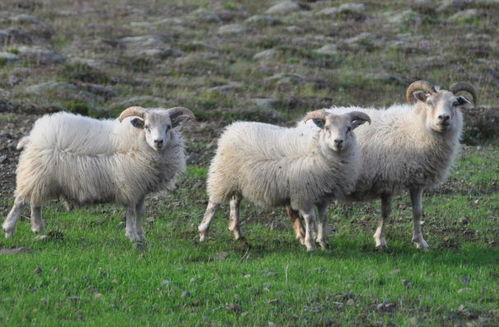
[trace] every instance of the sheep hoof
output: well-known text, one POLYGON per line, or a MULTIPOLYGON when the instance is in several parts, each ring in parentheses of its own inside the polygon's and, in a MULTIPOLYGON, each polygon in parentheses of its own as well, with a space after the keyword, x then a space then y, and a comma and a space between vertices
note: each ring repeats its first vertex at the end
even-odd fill
POLYGON ((35 227, 34 227, 30 230, 32 230, 32 232, 37 234, 42 232, 43 231, 43 227, 39 226, 35 227))
POLYGON ((428 251, 429 249, 429 247, 427 243, 424 239, 419 239, 421 240, 413 240, 414 245, 415 243, 416 248, 421 250, 424 251, 428 251))
POLYGON ((4 232, 5 238, 10 238, 14 235, 14 231, 12 230, 8 231, 7 229, 4 229, 4 232))
POLYGON ((315 250, 315 244, 312 242, 306 242, 305 247, 306 245, 307 251, 307 252, 311 252, 315 250))
POLYGON ((146 250, 147 248, 147 242, 144 240, 138 240, 133 242, 134 248, 137 250, 146 250))
POLYGON ((381 238, 374 236, 375 241, 375 245, 377 249, 386 249, 388 246, 385 238, 381 238))
POLYGON ((328 250, 330 247, 329 243, 328 243, 324 241, 319 241, 318 243, 322 251, 323 250, 328 250))
POLYGON ((201 232, 199 235, 199 242, 204 242, 206 239, 206 234, 205 232, 201 232))

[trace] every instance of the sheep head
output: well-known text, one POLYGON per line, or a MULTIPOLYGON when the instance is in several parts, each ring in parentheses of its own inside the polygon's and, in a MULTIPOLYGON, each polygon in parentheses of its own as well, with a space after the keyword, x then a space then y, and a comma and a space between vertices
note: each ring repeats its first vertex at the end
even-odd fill
POLYGON ((340 115, 329 113, 325 110, 316 110, 308 113, 304 118, 305 122, 311 119, 313 120, 316 126, 320 128, 319 135, 320 141, 327 145, 331 150, 338 152, 348 148, 354 138, 352 131, 359 126, 367 122, 371 123, 370 117, 365 113, 357 111, 353 111, 346 114, 340 115))
POLYGON ((171 130, 176 127, 181 123, 189 119, 195 119, 194 115, 189 109, 181 107, 177 107, 169 109, 157 108, 150 108, 146 109, 141 107, 134 106, 126 109, 121 113, 118 119, 121 122, 130 117, 130 123, 133 127, 144 130, 145 139, 147 144, 153 149, 157 151, 161 151, 164 149, 171 139, 171 130))
POLYGON ((406 93, 407 101, 411 104, 415 101, 421 111, 425 113, 426 122, 427 127, 437 132, 443 132, 453 129, 461 124, 462 119, 459 109, 470 107, 472 103, 465 97, 457 95, 458 92, 464 91, 468 92, 472 95, 473 101, 476 106, 477 98, 475 89, 471 84, 464 82, 457 83, 452 86, 449 91, 435 88, 431 83, 424 81, 416 81, 409 86, 406 93))

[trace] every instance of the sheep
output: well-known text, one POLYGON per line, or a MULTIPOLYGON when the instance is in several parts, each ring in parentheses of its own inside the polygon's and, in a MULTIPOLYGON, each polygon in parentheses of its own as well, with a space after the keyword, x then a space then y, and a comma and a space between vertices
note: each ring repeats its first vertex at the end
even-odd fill
MULTIPOLYGON (((445 181, 460 148, 459 140, 462 130, 463 120, 461 110, 471 106, 470 100, 456 94, 461 91, 470 92, 475 106, 477 102, 476 90, 471 84, 464 82, 454 84, 449 91, 437 88, 426 81, 416 81, 409 86, 406 92, 406 98, 409 104, 394 105, 386 109, 351 107, 334 107, 326 111, 331 113, 344 114, 353 110, 366 113, 372 118, 372 124, 359 128, 356 132, 363 159, 362 168, 354 191, 346 196, 346 201, 363 201, 381 198, 381 217, 374 236, 376 248, 383 248, 387 246, 385 235, 385 224, 390 215, 392 198, 406 188, 410 192, 413 214, 413 234, 412 241, 418 249, 427 250, 428 244, 423 237, 420 220, 423 213, 422 199, 423 191, 437 187, 445 181)), ((296 231, 302 228, 298 213, 288 207, 287 211, 296 231)), ((298 124, 314 127, 313 125, 302 122, 298 124)))
POLYGON ((99 120, 63 112, 44 116, 37 120, 29 135, 21 139, 18 146, 22 151, 17 169, 15 197, 14 205, 2 225, 6 238, 12 237, 25 200, 29 200, 31 208, 31 228, 34 233, 43 232, 43 223, 41 213, 41 205, 46 201, 53 198, 62 198, 71 204, 116 203, 126 207, 126 236, 133 242, 144 242, 145 238, 142 226, 142 218, 145 208, 144 199, 147 194, 162 189, 170 190, 174 188, 176 179, 186 169, 183 139, 180 133, 174 128, 184 121, 195 117, 189 109, 178 107, 169 109, 153 108, 145 108, 134 106, 124 110, 117 120, 99 120))
POLYGON ((323 218, 328 201, 333 198, 340 198, 352 189, 358 174, 359 161, 356 140, 352 130, 370 120, 368 115, 358 112, 353 112, 343 115, 329 114, 322 110, 309 112, 303 119, 313 121, 322 128, 317 132, 301 128, 286 128, 268 124, 253 122, 237 122, 227 127, 219 140, 216 154, 211 163, 207 183, 207 191, 210 199, 203 218, 198 228, 201 242, 205 240, 207 231, 217 209, 223 201, 229 200, 230 204, 229 230, 232 231, 236 240, 242 238, 239 226, 239 206, 242 198, 264 207, 288 205, 302 214, 305 221, 305 232, 297 233, 297 237, 306 247, 308 251, 314 250, 316 244, 312 241, 311 226, 315 223, 314 206, 318 207, 319 213, 317 242, 325 248, 325 241, 323 235, 323 218))

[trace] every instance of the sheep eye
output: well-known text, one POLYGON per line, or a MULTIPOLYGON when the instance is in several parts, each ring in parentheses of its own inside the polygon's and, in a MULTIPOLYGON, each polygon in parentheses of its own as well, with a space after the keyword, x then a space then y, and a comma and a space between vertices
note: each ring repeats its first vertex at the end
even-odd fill
POLYGON ((459 105, 459 103, 460 102, 457 101, 453 102, 452 106, 453 105, 455 107, 459 105))
POLYGON ((167 125, 166 128, 166 132, 168 132, 170 130, 171 126, 169 125, 167 125))
POLYGON ((347 128, 347 133, 350 132, 351 132, 352 128, 353 127, 349 126, 347 128))

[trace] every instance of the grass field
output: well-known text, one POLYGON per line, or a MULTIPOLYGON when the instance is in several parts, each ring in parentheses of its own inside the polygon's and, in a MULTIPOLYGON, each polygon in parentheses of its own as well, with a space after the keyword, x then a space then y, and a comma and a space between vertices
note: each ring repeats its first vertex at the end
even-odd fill
MULTIPOLYGON (((403 101, 406 85, 419 78, 445 85, 465 79, 478 86, 481 104, 486 108, 497 107, 499 77, 497 36, 499 11, 498 2, 482 0, 444 7, 447 1, 417 1, 409 7, 406 1, 366 1, 350 10, 339 10, 341 5, 352 1, 301 1, 299 8, 285 14, 264 14, 276 2, 244 0, 72 1, 4 0, 0 5, 0 221, 6 216, 12 204, 18 153, 14 146, 42 113, 67 110, 88 115, 113 117, 128 105, 159 106, 186 106, 194 111, 199 121, 185 129, 189 166, 176 191, 168 195, 151 195, 146 202, 146 248, 134 247, 124 235, 123 209, 108 204, 66 211, 60 202, 52 201, 44 209, 47 237, 41 240, 31 233, 26 210, 13 239, 0 238, 0 326, 235 326, 499 326, 499 138, 476 139, 464 148, 448 181, 439 189, 425 195, 424 235, 430 246, 429 252, 420 252, 411 244, 412 214, 407 194, 396 198, 387 236, 389 249, 376 251, 372 237, 380 211, 379 202, 336 206, 329 211, 330 250, 308 253, 296 240, 282 208, 262 209, 243 202, 242 217, 246 241, 235 242, 227 228, 228 206, 218 212, 206 243, 198 243, 197 229, 207 202, 205 183, 208 164, 223 126, 235 120, 254 120, 290 125, 306 111, 336 104, 385 105, 403 101), (47 48, 66 58, 34 56, 25 47, 47 48)), ((486 133, 495 130, 491 119, 486 133)))

